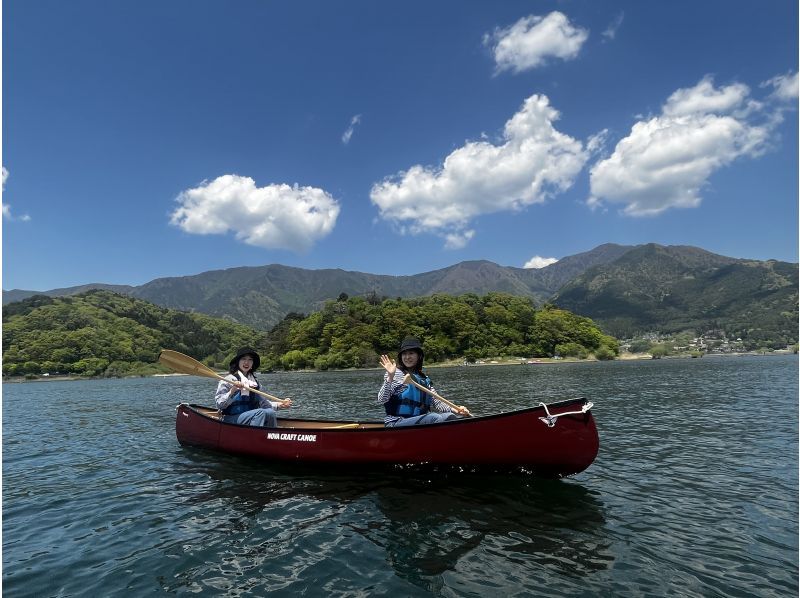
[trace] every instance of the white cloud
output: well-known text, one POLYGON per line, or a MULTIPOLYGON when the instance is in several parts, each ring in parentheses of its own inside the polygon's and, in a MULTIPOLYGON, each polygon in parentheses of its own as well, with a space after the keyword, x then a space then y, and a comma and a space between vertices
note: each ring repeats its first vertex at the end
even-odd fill
POLYGON ((612 40, 616 38, 616 34, 622 23, 624 18, 624 12, 620 12, 617 16, 601 34, 605 40, 612 40))
MULTIPOLYGON (((2 218, 9 221, 20 221, 27 222, 31 220, 31 218, 28 214, 24 214, 20 217, 16 217, 12 216, 11 212, 11 208, 10 204, 2 203, 2 218)), ((9 176, 9 171, 4 167, 2 167, 2 191, 5 192, 5 184, 9 176)))
POLYGON ((761 87, 765 87, 770 86, 774 88, 772 96, 776 99, 783 101, 790 101, 798 99, 799 93, 798 72, 792 73, 790 72, 785 75, 776 76, 761 84, 761 87))
POLYGON ((310 249, 316 241, 328 235, 334 228, 340 209, 336 200, 322 189, 276 184, 258 188, 252 178, 235 175, 224 175, 181 193, 177 198, 179 206, 171 215, 171 223, 192 234, 222 234, 233 232, 237 239, 254 246, 272 249, 285 249, 300 252, 310 249))
POLYGON ((361 115, 359 114, 352 117, 350 124, 347 129, 342 136, 342 143, 346 145, 348 144, 354 132, 355 126, 360 123, 361 119, 361 115))
POLYGON ((398 225, 401 233, 415 234, 429 232, 442 236, 450 248, 463 247, 475 234, 468 227, 469 221, 483 214, 519 210, 528 205, 544 202, 547 198, 570 187, 588 159, 588 155, 581 142, 557 131, 553 125, 560 114, 550 106, 547 96, 534 95, 526 99, 520 110, 505 123, 502 143, 495 145, 487 141, 469 141, 445 158, 443 165, 437 168, 417 165, 373 185, 370 194, 371 201, 379 208, 380 217, 398 225))
POLYGON ((672 94, 668 99, 662 110, 664 116, 670 117, 714 113, 729 113, 735 110, 744 108, 750 92, 748 86, 739 83, 720 88, 715 88, 711 77, 704 77, 695 87, 679 89, 672 94))
POLYGON ((484 44, 490 47, 494 57, 497 71, 510 70, 517 73, 544 65, 549 58, 575 59, 588 36, 588 31, 572 25, 563 13, 555 11, 543 17, 530 15, 522 18, 508 28, 498 28, 491 34, 484 35, 484 44))
POLYGON ((555 263, 558 261, 558 258, 547 258, 539 256, 535 256, 528 260, 522 268, 529 269, 540 269, 555 263))
POLYGON ((750 90, 745 84, 735 84, 717 88, 707 76, 695 86, 675 91, 663 106, 661 114, 635 123, 629 135, 617 144, 611 156, 596 163, 590 171, 591 196, 586 203, 594 209, 606 202, 624 204, 624 213, 635 216, 654 215, 670 208, 699 206, 702 198, 700 193, 713 173, 740 157, 754 157, 763 152, 769 141, 771 123, 757 123, 756 118, 763 111, 763 105, 749 98, 750 90))
POLYGON ((30 215, 26 213, 21 216, 17 217, 13 216, 11 212, 11 208, 10 204, 2 203, 2 214, 3 218, 9 221, 18 221, 27 222, 31 220, 30 215))
POLYGON ((609 129, 604 129, 599 132, 591 136, 587 139, 586 146, 587 151, 591 154, 597 154, 603 151, 608 141, 609 133, 609 129))
POLYGON ((464 230, 462 231, 445 234, 445 249, 460 249, 466 246, 473 237, 476 232, 473 230, 464 230))

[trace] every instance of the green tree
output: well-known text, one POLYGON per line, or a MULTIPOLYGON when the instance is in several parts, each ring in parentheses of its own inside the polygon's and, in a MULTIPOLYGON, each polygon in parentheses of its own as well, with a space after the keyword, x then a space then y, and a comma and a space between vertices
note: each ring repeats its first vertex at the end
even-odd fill
POLYGON ((652 344, 649 340, 641 339, 630 342, 629 351, 632 353, 646 353, 650 351, 652 344))
POLYGON ((308 364, 302 351, 295 349, 285 353, 281 360, 281 363, 284 368, 290 370, 302 369, 308 364))
POLYGON ((612 360, 616 357, 616 353, 610 348, 606 345, 601 345, 594 353, 595 358, 602 361, 608 360, 612 360))
POLYGON ((584 346, 575 342, 569 342, 556 345, 555 353, 563 357, 576 357, 580 359, 586 359, 588 356, 588 351, 584 346))
POLYGON ((666 356, 670 354, 671 350, 666 344, 656 344, 651 347, 650 352, 653 358, 660 358, 666 356))

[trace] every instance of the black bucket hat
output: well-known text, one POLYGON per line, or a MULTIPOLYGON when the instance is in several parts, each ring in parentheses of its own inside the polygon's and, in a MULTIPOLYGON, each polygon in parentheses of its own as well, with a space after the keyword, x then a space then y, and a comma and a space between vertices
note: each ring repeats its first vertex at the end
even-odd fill
POLYGON ((406 337, 402 342, 398 354, 397 361, 402 364, 400 355, 405 351, 412 350, 418 351, 421 360, 424 358, 424 354, 421 342, 416 338, 410 337, 406 337))
POLYGON ((251 355, 253 358, 253 364, 252 371, 257 371, 260 365, 260 357, 258 353, 253 349, 249 347, 244 347, 239 349, 235 356, 231 360, 229 364, 231 368, 238 367, 238 363, 241 358, 246 355, 251 355))

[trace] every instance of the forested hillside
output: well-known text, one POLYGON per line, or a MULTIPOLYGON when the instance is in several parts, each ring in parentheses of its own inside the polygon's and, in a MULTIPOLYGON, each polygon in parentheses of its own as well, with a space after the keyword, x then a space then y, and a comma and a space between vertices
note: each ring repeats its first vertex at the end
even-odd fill
MULTIPOLYGON (((552 265, 539 269, 509 268, 487 261, 467 261, 442 269, 405 276, 378 275, 335 269, 310 270, 275 264, 253 267, 242 267, 204 272, 196 275, 156 279, 140 286, 109 289, 168 308, 198 312, 227 319, 266 331, 290 313, 310 313, 321 309, 325 302, 334 299, 344 292, 350 296, 375 297, 415 297, 443 293, 454 295, 469 293, 483 295, 489 292, 502 292, 530 298, 542 304, 566 282, 592 266, 609 262, 624 254, 630 247, 608 244, 584 253, 566 257, 552 265)), ((85 286, 54 290, 41 293, 50 296, 70 296, 90 290, 85 286)), ((12 290, 3 292, 3 304, 37 294, 31 291, 12 290)), ((89 285, 96 288, 109 286, 99 285, 89 285)))
POLYGON ((550 357, 554 355, 585 357, 592 354, 601 359, 613 359, 618 352, 617 340, 602 333, 591 320, 551 306, 535 309, 531 299, 500 293, 489 293, 483 296, 468 294, 458 296, 438 295, 408 299, 389 299, 371 302, 363 298, 340 296, 339 300, 327 302, 323 309, 305 318, 292 313, 271 331, 264 361, 275 367, 290 369, 312 367, 319 369, 376 366, 379 353, 395 354, 400 340, 409 334, 424 341, 426 362, 462 358, 472 361, 491 356, 531 356, 550 357))
MULTIPOLYGON (((538 305, 549 303, 590 318, 608 334, 621 338, 684 333, 699 336, 711 331, 722 331, 731 339, 742 338, 746 348, 780 348, 798 342, 798 265, 793 263, 739 259, 718 255, 696 247, 649 244, 636 247, 606 244, 583 253, 565 257, 542 269, 504 267, 487 261, 465 261, 446 268, 407 276, 374 275, 337 269, 309 270, 278 265, 234 268, 205 272, 198 275, 157 279, 140 286, 106 288, 171 309, 203 313, 265 331, 282 321, 290 313, 312 314, 343 293, 373 302, 388 298, 406 298, 444 294, 455 296, 471 293, 481 296, 494 291, 531 299, 538 305)), ((68 296, 85 292, 90 285, 83 286, 45 292, 50 296, 68 296)), ((29 291, 4 291, 4 302, 33 294, 29 291)))
POLYGON ((731 339, 741 338, 747 349, 762 347, 783 348, 798 341, 798 265, 783 262, 741 260, 723 257, 691 247, 667 247, 651 244, 634 248, 612 263, 592 267, 563 287, 553 299, 554 303, 566 309, 590 317, 607 332, 619 337, 633 337, 647 332, 674 333, 690 330, 698 334, 711 330, 721 330, 731 339))
POLYGON ((99 289, 71 297, 53 298, 39 295, 3 307, 3 374, 7 376, 51 374, 94 376, 117 376, 161 372, 156 362, 161 349, 168 348, 184 353, 222 370, 235 349, 244 345, 254 346, 262 355, 262 369, 341 368, 377 366, 378 355, 384 352, 394 354, 402 337, 413 334, 424 340, 427 363, 456 358, 472 361, 489 356, 551 356, 555 354, 612 359, 618 352, 617 340, 602 333, 589 319, 549 306, 537 310, 530 299, 500 293, 431 296, 411 299, 368 300, 360 297, 350 298, 342 294, 337 301, 328 301, 322 310, 309 315, 289 314, 268 333, 201 314, 180 312, 99 289))
POLYGON ((3 375, 71 374, 90 376, 121 376, 134 373, 154 373, 161 370, 156 364, 161 348, 171 348, 203 360, 210 365, 221 364, 242 344, 265 343, 265 334, 242 325, 200 314, 183 312, 162 308, 146 302, 107 291, 95 290, 71 297, 52 298, 39 295, 3 307, 3 375))

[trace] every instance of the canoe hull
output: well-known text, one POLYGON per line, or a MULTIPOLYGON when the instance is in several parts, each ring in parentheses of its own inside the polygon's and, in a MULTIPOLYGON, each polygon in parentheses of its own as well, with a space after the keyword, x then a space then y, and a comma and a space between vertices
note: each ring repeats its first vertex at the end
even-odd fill
MULTIPOLYGON (((519 469, 550 477, 570 475, 583 471, 592 463, 599 449, 599 438, 591 411, 558 417, 552 428, 539 418, 548 414, 540 407, 437 424, 392 428, 386 428, 373 422, 368 423, 281 419, 278 428, 262 428, 224 423, 207 414, 208 410, 195 405, 182 404, 177 407, 176 434, 180 444, 203 447, 227 453, 251 456, 269 461, 327 465, 451 467, 497 471, 519 469)), ((549 415, 580 411, 586 401, 582 398, 548 405, 549 415)))

